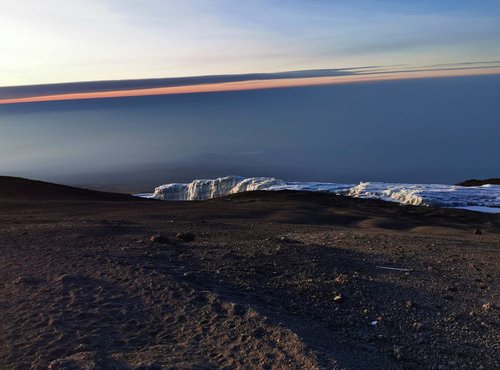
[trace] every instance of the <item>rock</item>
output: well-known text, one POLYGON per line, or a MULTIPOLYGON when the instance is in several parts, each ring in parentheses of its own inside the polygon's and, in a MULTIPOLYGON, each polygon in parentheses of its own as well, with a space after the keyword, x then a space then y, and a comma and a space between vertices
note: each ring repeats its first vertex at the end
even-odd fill
POLYGON ((343 298, 341 294, 336 294, 333 299, 333 301, 337 303, 341 303, 343 300, 343 298))
POLYGON ((342 274, 338 276, 334 279, 334 281, 337 285, 338 284, 342 285, 346 283, 348 280, 348 276, 343 274, 342 274))
POLYGON ((409 300, 405 302, 405 306, 408 308, 415 308, 417 307, 416 303, 410 300, 409 300))
POLYGON ((150 241, 156 243, 165 244, 163 243, 168 243, 168 239, 165 237, 159 234, 157 234, 150 237, 150 241))
POLYGON ((493 304, 490 302, 488 302, 484 304, 483 303, 482 307, 484 310, 489 311, 493 308, 493 304))
POLYGON ((412 326, 415 331, 419 331, 423 329, 424 327, 424 325, 422 323, 418 322, 414 322, 412 326))
POLYGON ((474 228, 473 234, 480 235, 482 234, 482 231, 481 230, 476 228, 475 230, 474 228))
POLYGON ((40 280, 32 276, 20 276, 14 280, 13 283, 13 284, 20 285, 36 285, 40 283, 40 280))
POLYGON ((194 234, 193 234, 189 232, 180 232, 182 233, 177 233, 176 238, 185 242, 189 242, 194 241, 195 237, 194 234))
POLYGON ((400 346, 397 346, 395 345, 392 352, 394 357, 398 360, 402 360, 403 359, 403 355, 402 351, 404 349, 400 346))

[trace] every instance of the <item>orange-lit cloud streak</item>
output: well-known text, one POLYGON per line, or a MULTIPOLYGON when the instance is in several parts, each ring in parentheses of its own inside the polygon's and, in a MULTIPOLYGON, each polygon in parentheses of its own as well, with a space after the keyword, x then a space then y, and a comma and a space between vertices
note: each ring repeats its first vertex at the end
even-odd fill
POLYGON ((489 75, 500 74, 500 67, 490 67, 492 68, 474 69, 442 70, 416 71, 387 73, 371 73, 343 76, 313 77, 245 81, 191 85, 150 88, 105 91, 33 96, 29 97, 0 99, 0 104, 9 104, 43 102, 73 100, 95 99, 129 97, 182 94, 219 92, 253 90, 278 88, 343 84, 382 81, 447 77, 489 75))

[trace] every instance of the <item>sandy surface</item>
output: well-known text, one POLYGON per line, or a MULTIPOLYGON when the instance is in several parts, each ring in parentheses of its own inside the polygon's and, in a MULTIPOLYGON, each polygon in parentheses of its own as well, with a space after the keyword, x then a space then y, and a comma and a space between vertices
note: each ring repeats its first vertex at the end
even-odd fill
MULTIPOLYGON (((74 189, 46 187, 42 195, 24 182, 24 191, 12 191, 0 200, 0 369, 215 369, 219 368, 316 369, 500 369, 500 279, 500 216, 455 210, 400 206, 377 201, 349 199, 330 195, 288 192, 270 193, 256 192, 203 202, 177 203, 142 200, 80 192, 72 200, 74 189), (157 241, 150 241, 151 235, 162 235, 157 241)), ((10 180, 0 179, 0 188, 8 189, 10 180)))

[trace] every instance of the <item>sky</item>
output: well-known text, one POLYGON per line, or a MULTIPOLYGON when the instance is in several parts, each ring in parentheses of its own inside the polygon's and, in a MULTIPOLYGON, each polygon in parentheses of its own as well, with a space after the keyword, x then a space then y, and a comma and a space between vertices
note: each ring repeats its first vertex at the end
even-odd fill
POLYGON ((500 166, 498 143, 500 132, 500 75, 381 81, 374 83, 343 84, 224 92, 95 99, 0 105, 0 173, 80 186, 123 191, 149 192, 157 185, 173 182, 188 182, 198 178, 213 178, 230 175, 253 176, 270 176, 293 181, 322 181, 348 183, 363 181, 378 181, 453 184, 466 179, 498 177, 500 166))
POLYGON ((493 0, 470 1, 464 0, 417 1, 365 0, 340 1, 330 0, 262 0, 244 1, 222 0, 146 0, 142 1, 122 0, 0 0, 0 87, 84 81, 114 80, 277 72, 295 70, 338 69, 383 65, 386 69, 434 68, 448 63, 500 61, 500 2, 493 0))
POLYGON ((146 191, 162 183, 230 175, 281 177, 288 180, 348 182, 371 181, 454 183, 472 177, 499 177, 498 140, 500 129, 500 0, 401 0, 247 0, 98 0, 0 0, 0 175, 14 175, 84 186, 123 191, 146 191))

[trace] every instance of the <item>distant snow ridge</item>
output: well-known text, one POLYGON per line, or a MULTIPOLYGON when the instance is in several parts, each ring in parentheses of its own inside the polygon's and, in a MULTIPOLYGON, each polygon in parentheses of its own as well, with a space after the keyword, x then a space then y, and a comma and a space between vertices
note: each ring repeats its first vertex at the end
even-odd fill
POLYGON ((500 207, 500 185, 488 185, 469 187, 435 184, 416 184, 373 182, 363 182, 359 184, 349 184, 306 182, 286 182, 282 180, 270 177, 256 177, 248 178, 237 176, 229 176, 221 178, 204 180, 196 180, 190 183, 176 183, 163 185, 156 188, 152 197, 157 199, 168 200, 203 200, 247 191, 262 190, 274 191, 281 190, 294 190, 318 192, 326 192, 361 198, 370 198, 396 202, 409 205, 433 205, 447 207, 500 207))
POLYGON ((373 198, 397 202, 410 205, 431 205, 449 207, 464 207, 473 206, 500 207, 500 185, 487 185, 472 187, 467 187, 437 184, 397 184, 378 182, 363 182, 350 189, 347 195, 355 197, 368 198, 373 198))

